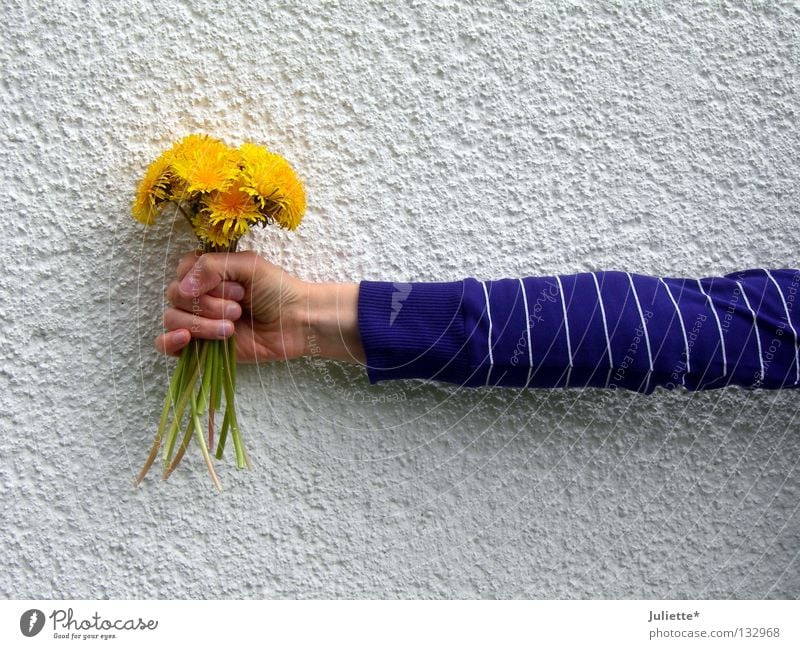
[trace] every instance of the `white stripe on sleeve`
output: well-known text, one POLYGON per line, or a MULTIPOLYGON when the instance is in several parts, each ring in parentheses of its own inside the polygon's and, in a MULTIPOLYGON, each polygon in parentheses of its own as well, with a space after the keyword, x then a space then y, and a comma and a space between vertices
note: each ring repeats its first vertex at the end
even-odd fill
POLYGON ((557 274, 555 277, 558 285, 562 308, 562 312, 564 320, 564 324, 567 342, 567 347, 569 359, 569 367, 564 387, 568 387, 571 373, 573 366, 573 360, 570 337, 569 324, 566 309, 563 287, 560 277, 557 274))
POLYGON ((760 367, 760 375, 759 382, 764 380, 765 372, 761 341, 757 325, 757 317, 755 312, 752 308, 748 299, 740 282, 737 279, 736 283, 740 290, 745 301, 745 303, 753 318, 753 326, 756 336, 760 367))
POLYGON ((529 367, 528 374, 525 386, 526 388, 530 385, 533 369, 532 344, 530 326, 530 316, 527 298, 527 292, 522 278, 518 278, 522 289, 526 320, 526 326, 528 347, 529 367))
POLYGON ((493 367, 492 332, 492 323, 489 299, 487 287, 485 281, 480 281, 483 288, 486 304, 486 308, 488 323, 488 344, 489 364, 489 368, 487 372, 487 376, 485 385, 489 387, 492 365, 493 367))
POLYGON ((659 278, 660 281, 665 288, 670 299, 678 315, 681 330, 684 341, 686 358, 686 371, 687 373, 691 372, 691 367, 690 363, 688 339, 683 318, 677 303, 673 296, 671 291, 663 278, 659 278))
POLYGON ((610 339, 608 331, 607 320, 602 297, 598 281, 595 272, 590 273, 593 278, 598 298, 598 300, 602 317, 605 336, 607 348, 607 352, 609 361, 609 366, 613 369, 612 353, 610 339))
POLYGON ((519 282, 521 286, 525 312, 526 327, 528 348, 529 364, 529 368, 533 366, 530 324, 530 316, 528 308, 528 304, 526 290, 523 280, 519 277, 519 282))
MULTIPOLYGON (((626 272, 635 300, 638 312, 640 316, 646 343, 649 363, 649 371, 653 373, 653 362, 650 342, 645 319, 640 304, 637 292, 636 290, 630 273, 626 272)), ((648 384, 649 382, 649 376, 648 378, 648 384)))
POLYGON ((706 293, 702 286, 700 279, 696 280, 701 292, 706 298, 717 325, 720 338, 721 349, 723 357, 723 377, 727 376, 727 358, 723 332, 718 314, 714 306, 713 301, 708 293, 706 293))

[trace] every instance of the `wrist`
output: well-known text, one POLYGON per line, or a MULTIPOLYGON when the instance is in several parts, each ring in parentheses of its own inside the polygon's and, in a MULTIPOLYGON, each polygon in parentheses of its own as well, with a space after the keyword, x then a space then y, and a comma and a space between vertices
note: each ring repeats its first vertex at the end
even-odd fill
POLYGON ((298 324, 304 335, 304 355, 351 362, 366 363, 358 327, 358 303, 359 285, 354 283, 305 283, 305 302, 297 313, 298 324))

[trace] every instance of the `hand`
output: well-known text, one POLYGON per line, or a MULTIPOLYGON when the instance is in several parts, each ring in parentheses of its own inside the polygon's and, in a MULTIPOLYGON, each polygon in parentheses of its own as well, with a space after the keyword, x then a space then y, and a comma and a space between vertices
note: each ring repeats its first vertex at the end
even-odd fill
POLYGON ((173 306, 164 312, 164 326, 167 331, 156 338, 156 348, 163 353, 177 355, 192 337, 210 339, 224 339, 236 332, 237 361, 242 362, 258 362, 291 359, 306 355, 313 355, 341 360, 364 362, 364 354, 358 333, 357 312, 358 284, 315 284, 299 280, 254 252, 190 254, 178 264, 177 277, 168 287, 167 297, 173 306))

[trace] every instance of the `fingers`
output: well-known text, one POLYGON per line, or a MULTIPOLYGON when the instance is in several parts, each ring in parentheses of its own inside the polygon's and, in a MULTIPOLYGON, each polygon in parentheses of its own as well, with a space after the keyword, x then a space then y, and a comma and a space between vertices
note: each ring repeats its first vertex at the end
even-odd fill
POLYGON ((178 281, 172 281, 167 290, 167 299, 177 308, 197 316, 215 319, 228 319, 234 321, 241 317, 242 311, 241 307, 236 300, 244 298, 244 288, 237 284, 230 286, 231 282, 224 282, 207 294, 194 297, 186 297, 179 292, 179 285, 178 281), (219 296, 232 296, 231 300, 219 296))
POLYGON ((162 334, 157 337, 155 343, 156 348, 160 353, 175 356, 179 355, 180 351, 188 344, 191 338, 191 334, 189 330, 185 329, 177 329, 179 330, 170 331, 162 334))
MULTIPOLYGON (((233 281, 222 281, 218 286, 208 291, 208 294, 217 297, 238 301, 243 300, 245 293, 245 287, 240 283, 233 281)), ((201 251, 194 251, 184 256, 178 263, 176 275, 177 277, 176 288, 178 283, 183 279, 201 257, 201 251)), ((227 253, 216 253, 225 255, 227 253)))
POLYGON ((163 319, 164 327, 170 332, 181 329, 188 330, 193 337, 206 339, 217 340, 226 339, 234 333, 234 322, 227 319, 213 319, 204 317, 175 308, 170 308, 165 311, 163 319))
POLYGON ((233 281, 223 281, 215 288, 209 291, 208 294, 214 297, 223 298, 227 300, 232 300, 238 302, 244 298, 245 294, 245 287, 238 283, 233 281))
POLYGON ((217 288, 226 281, 232 280, 240 285, 249 285, 253 282, 258 264, 264 261, 256 254, 251 252, 233 253, 207 253, 195 258, 191 264, 192 256, 186 255, 179 265, 179 281, 178 292, 185 297, 197 297, 205 294, 217 288))
POLYGON ((180 281, 188 272, 200 257, 203 251, 195 250, 189 253, 188 253, 182 257, 178 264, 177 271, 177 277, 180 281))
POLYGON ((258 265, 264 263, 263 259, 254 252, 232 253, 205 253, 195 251, 184 256, 178 264, 177 279, 170 284, 167 290, 167 298, 174 306, 167 309, 164 314, 164 326, 167 331, 156 338, 155 346, 161 353, 177 356, 193 337, 214 340, 225 339, 234 333, 234 322, 242 316, 242 308, 239 303, 245 298, 248 286, 252 284, 258 265))

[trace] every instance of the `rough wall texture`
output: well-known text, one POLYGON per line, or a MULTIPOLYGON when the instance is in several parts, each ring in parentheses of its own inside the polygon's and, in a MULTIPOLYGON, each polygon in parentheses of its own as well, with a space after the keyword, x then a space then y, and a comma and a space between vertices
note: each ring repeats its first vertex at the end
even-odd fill
POLYGON ((265 233, 248 244, 304 278, 421 280, 498 277, 611 268, 676 276, 707 276, 755 266, 798 267, 800 178, 797 79, 800 13, 791 3, 484 3, 227 3, 6 2, 0 43, 3 207, 0 482, 3 597, 549 597, 800 597, 800 444, 797 394, 725 390, 702 394, 660 392, 651 397, 599 391, 470 391, 413 382, 369 386, 361 368, 308 360, 241 371, 240 418, 257 468, 251 473, 220 467, 226 491, 215 494, 197 452, 166 484, 151 476, 138 491, 130 486, 149 446, 172 364, 157 356, 152 345, 175 262, 193 243, 186 229, 164 223, 146 232, 128 217, 132 188, 150 159, 180 135, 204 130, 235 143, 251 138, 287 155, 305 178, 311 206, 297 234, 265 233))

